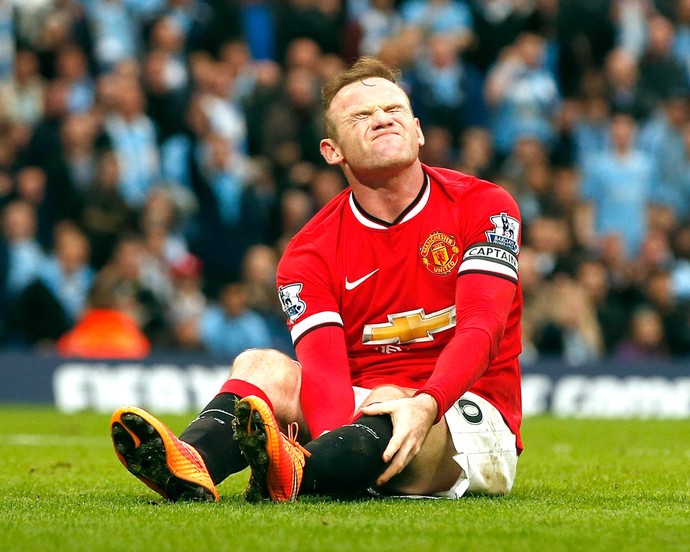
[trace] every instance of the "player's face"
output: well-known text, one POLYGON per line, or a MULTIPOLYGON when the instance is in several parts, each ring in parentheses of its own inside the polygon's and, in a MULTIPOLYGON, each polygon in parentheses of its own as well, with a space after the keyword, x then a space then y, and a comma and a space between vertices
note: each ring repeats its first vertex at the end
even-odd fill
POLYGON ((418 120, 413 116, 408 97, 397 85, 383 78, 371 78, 363 81, 350 84, 339 91, 332 101, 328 114, 336 130, 336 137, 321 141, 321 152, 329 164, 347 166, 354 172, 402 168, 411 164, 417 159, 420 147, 425 142, 418 120))

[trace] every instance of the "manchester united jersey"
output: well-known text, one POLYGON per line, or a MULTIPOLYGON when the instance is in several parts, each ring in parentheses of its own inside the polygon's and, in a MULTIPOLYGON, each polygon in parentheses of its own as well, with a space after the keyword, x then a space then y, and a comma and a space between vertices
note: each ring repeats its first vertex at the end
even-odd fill
MULTIPOLYGON (((491 183, 447 169, 425 168, 425 181, 417 198, 391 225, 374 219, 360 208, 349 188, 341 193, 317 214, 290 243, 280 263, 278 273, 278 291, 294 344, 298 343, 306 334, 326 325, 342 326, 345 336, 351 384, 368 388, 389 384, 421 388, 432 373, 441 352, 454 335, 456 323, 456 284, 466 274, 480 274, 482 286, 490 289, 498 277, 518 284, 518 262, 520 219, 516 203, 505 190, 491 183)), ((520 422, 519 370, 521 295, 517 290, 499 347, 482 377, 469 389, 490 401, 500 410, 517 436, 520 422)), ((464 369, 459 357, 457 370, 464 369)))

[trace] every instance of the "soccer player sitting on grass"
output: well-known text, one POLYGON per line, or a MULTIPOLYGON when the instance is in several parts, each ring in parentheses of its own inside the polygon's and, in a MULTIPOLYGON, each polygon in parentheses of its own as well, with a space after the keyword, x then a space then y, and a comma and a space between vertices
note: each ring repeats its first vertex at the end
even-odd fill
POLYGON ((277 279, 279 297, 286 314, 298 362, 275 350, 247 350, 239 355, 219 393, 177 439, 156 417, 136 407, 123 407, 114 412, 110 426, 117 455, 128 470, 168 500, 218 500, 217 484, 250 464, 252 473, 245 497, 289 501, 307 493, 339 496, 366 493, 458 497, 467 492, 501 495, 511 492, 520 450, 521 395, 519 362, 522 301, 518 278, 520 216, 515 201, 501 187, 455 171, 424 166, 417 157, 425 138, 404 91, 396 83, 397 74, 375 58, 362 58, 323 88, 326 137, 319 147, 327 163, 341 166, 350 186, 331 201, 293 238, 280 263, 277 279))

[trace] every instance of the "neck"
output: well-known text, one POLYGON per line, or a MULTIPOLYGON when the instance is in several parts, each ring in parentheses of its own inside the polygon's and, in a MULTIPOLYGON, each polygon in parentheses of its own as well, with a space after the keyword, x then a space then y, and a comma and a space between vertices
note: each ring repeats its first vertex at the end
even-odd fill
POLYGON ((393 174, 377 173, 368 175, 347 173, 348 181, 355 197, 360 206, 370 215, 380 220, 390 223, 394 222, 401 213, 414 201, 423 185, 425 176, 420 162, 417 161, 402 171, 397 171, 393 174))

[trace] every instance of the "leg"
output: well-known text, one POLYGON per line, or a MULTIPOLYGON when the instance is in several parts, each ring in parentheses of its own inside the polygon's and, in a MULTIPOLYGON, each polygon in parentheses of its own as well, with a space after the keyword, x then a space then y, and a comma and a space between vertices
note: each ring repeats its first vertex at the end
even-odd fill
MULTIPOLYGON (((365 493, 386 467, 381 458, 392 435, 392 424, 388 416, 361 416, 352 423, 334 430, 308 443, 305 448, 299 447, 291 437, 286 438, 278 429, 278 423, 265 401, 255 397, 247 397, 239 403, 236 410, 237 416, 236 436, 252 467, 252 479, 245 495, 250 501, 269 497, 275 501, 294 501, 299 494, 357 495, 365 493)), ((368 398, 368 403, 410 396, 414 391, 388 386, 373 391, 368 398)), ((457 478, 460 470, 456 463, 447 479, 453 478, 442 490, 448 489, 457 478)), ((429 453, 429 459, 441 464, 436 457, 429 453)))
POLYGON ((430 495, 458 498, 465 494, 506 495, 512 488, 516 472, 517 458, 515 438, 496 408, 483 398, 469 392, 463 395, 434 427, 418 455, 403 472, 391 480, 383 490, 388 493, 430 495))
POLYGON ((260 349, 252 349, 242 353, 236 358, 230 373, 230 380, 240 380, 248 383, 261 390, 265 394, 282 431, 287 434, 288 425, 297 422, 302 440, 309 441, 309 435, 300 404, 300 396, 302 377, 301 367, 298 363, 286 355, 276 350, 260 349))
MULTIPOLYGON (((227 380, 213 399, 181 434, 180 439, 190 444, 200 452, 215 483, 223 481, 226 477, 247 467, 246 457, 242 453, 235 438, 233 427, 236 403, 247 395, 257 395, 268 403, 281 423, 281 428, 286 431, 288 422, 301 421, 301 425, 306 428, 299 404, 299 394, 301 386, 301 369, 296 362, 278 351, 266 349, 251 349, 243 352, 236 357, 227 380)), ((305 428, 302 434, 308 434, 305 428)))
MULTIPOLYGON (((481 397, 468 393, 431 430, 420 452, 405 469, 380 490, 383 494, 459 497, 465 492, 496 495, 507 494, 512 486, 517 458, 515 447, 515 438, 496 409, 481 397)), ((381 456, 392 434, 392 426, 387 416, 362 416, 353 423, 333 431, 309 443, 306 448, 314 454, 306 463, 301 493, 315 492, 328 494, 366 490, 385 469, 381 456)), ((390 386, 384 386, 373 390, 361 405, 413 396, 414 390, 390 386)))
MULTIPOLYGON (((393 426, 389 416, 358 416, 350 423, 334 430, 308 443, 305 448, 312 453, 305 466, 300 494, 319 494, 343 496, 354 496, 366 494, 367 489, 373 486, 377 477, 386 469, 382 456, 392 435, 393 426)), ((369 403, 402 397, 400 389, 393 386, 384 386, 370 392, 367 398, 369 403)))
POLYGON ((301 383, 301 371, 296 363, 280 352, 268 350, 250 350, 238 355, 229 377, 218 394, 189 425, 178 439, 165 425, 149 413, 134 407, 126 407, 117 410, 111 419, 111 433, 118 458, 129 471, 165 498, 172 500, 218 500, 218 495, 215 486, 229 475, 246 468, 247 462, 234 437, 233 427, 235 404, 246 394, 258 394, 277 405, 282 419, 288 421, 292 415, 302 419, 299 403, 299 391, 301 383))
MULTIPOLYGON (((391 480, 382 490, 388 493, 407 495, 430 495, 447 490, 455 483, 462 473, 461 467, 452 459, 456 452, 444 417, 440 422, 433 426, 419 453, 402 472, 391 480)), ((413 396, 415 390, 393 386, 385 386, 374 390, 365 400, 362 405, 413 396)))
POLYGON ((116 454, 121 462, 130 472, 163 497, 173 501, 182 500, 219 501, 219 497, 212 480, 199 453, 192 447, 180 440, 163 424, 147 412, 135 407, 124 407, 116 410, 111 419, 111 432, 116 454))

